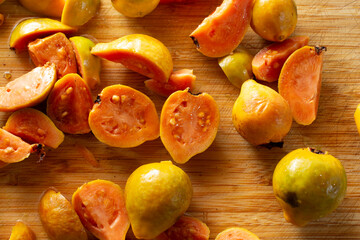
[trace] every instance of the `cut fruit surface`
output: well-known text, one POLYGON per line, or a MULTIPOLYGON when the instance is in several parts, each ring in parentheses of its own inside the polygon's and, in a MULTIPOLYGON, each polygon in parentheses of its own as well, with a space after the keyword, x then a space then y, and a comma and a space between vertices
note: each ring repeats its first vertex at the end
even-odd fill
POLYGON ((58 129, 56 127, 49 117, 48 117, 43 113, 35 109, 30 108, 26 108, 17 111, 12 114, 7 121, 3 128, 9 132, 21 138, 25 141, 29 143, 39 143, 43 144, 52 148, 56 148, 63 142, 64 138, 64 134, 58 129))
POLYGON ((30 153, 34 152, 33 151, 33 147, 29 144, 25 142, 20 138, 14 135, 3 129, 0 129, 0 161, 6 163, 12 163, 19 162, 29 157, 30 153))
POLYGON ((274 43, 260 50, 254 57, 252 61, 252 70, 256 78, 256 79, 265 81, 269 82, 273 82, 278 80, 283 65, 288 57, 296 50, 308 44, 310 38, 306 36, 298 36, 296 37, 290 38, 280 43, 274 43))
POLYGON ((191 90, 193 89, 195 83, 196 77, 193 73, 193 70, 187 69, 180 69, 182 70, 175 71, 171 73, 169 80, 165 83, 157 81, 153 79, 147 80, 144 82, 146 87, 150 90, 161 96, 167 97, 171 95, 173 93, 179 90, 184 90, 188 88, 191 90))
POLYGON ((76 192, 73 194, 72 201, 72 205, 79 216, 81 221, 87 230, 89 231, 100 240, 124 240, 127 232, 130 226, 130 224, 125 204, 125 198, 122 189, 116 184, 112 182, 104 180, 96 180, 87 183, 78 188, 76 192))
POLYGON ((214 99, 207 93, 196 95, 191 94, 188 90, 178 91, 169 96, 163 106, 160 119, 160 136, 163 143, 175 162, 180 163, 185 163, 193 156, 206 150, 213 142, 216 136, 220 119, 219 109, 214 99))
POLYGON ((175 224, 168 229, 157 237, 155 240, 182 240, 186 239, 197 240, 208 240, 210 236, 210 231, 207 225, 198 219, 193 217, 183 215, 177 220, 175 224))
POLYGON ((77 73, 77 66, 75 56, 72 45, 66 36, 62 33, 58 33, 42 39, 38 39, 28 44, 28 48, 30 56, 33 62, 37 66, 42 66, 49 62, 55 64, 57 71, 57 77, 61 78, 67 74, 72 73, 77 73))
POLYGON ((251 18, 252 0, 224 0, 222 4, 209 16, 203 20, 203 21, 190 35, 194 42, 198 51, 199 51, 206 56, 211 57, 222 57, 231 53, 241 42, 249 26, 251 18))
POLYGON ((219 233, 215 239, 216 240, 259 240, 259 238, 254 234, 246 229, 237 227, 231 227, 233 228, 229 228, 219 233))
POLYGON ((0 111, 15 111, 22 108, 34 106, 46 99, 52 88, 57 78, 56 73, 55 64, 47 64, 42 67, 38 67, 34 69, 30 72, 8 83, 7 83, 5 87, 0 87, 0 111))
POLYGON ((325 47, 318 47, 304 46, 291 54, 284 64, 280 74, 278 85, 279 92, 288 102, 294 119, 298 124, 305 125, 309 125, 316 119, 321 87, 321 80, 323 60, 323 54, 326 49, 325 47))
POLYGON ((90 90, 88 86, 80 76, 76 74, 69 74, 57 81, 48 98, 47 103, 47 114, 54 123, 61 131, 71 134, 84 134, 90 132, 90 128, 88 122, 89 113, 93 105, 93 102, 90 90))
POLYGON ((89 124, 92 131, 96 138, 102 142, 111 146, 125 148, 135 147, 149 140, 153 140, 159 137, 159 120, 154 103, 144 94, 130 87, 123 85, 112 85, 103 89, 92 109, 89 116, 89 124))

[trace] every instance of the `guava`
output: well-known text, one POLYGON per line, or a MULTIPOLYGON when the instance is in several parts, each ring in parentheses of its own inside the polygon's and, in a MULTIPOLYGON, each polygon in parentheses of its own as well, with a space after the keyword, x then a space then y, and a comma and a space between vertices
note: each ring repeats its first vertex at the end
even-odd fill
POLYGON ((152 163, 140 166, 130 176, 127 181, 125 188, 125 197, 126 207, 133 232, 136 238, 141 239, 153 239, 172 226, 180 216, 182 216, 189 207, 193 191, 189 177, 183 170, 176 166, 170 161, 164 161, 159 163, 152 163))
POLYGON ((335 210, 342 201, 345 195, 347 186, 347 178, 344 168, 339 160, 326 152, 319 151, 312 148, 304 148, 292 151, 283 158, 281 160, 276 167, 273 176, 273 188, 276 198, 280 204, 284 212, 284 216, 287 221, 295 225, 304 226, 309 222, 325 216, 335 210))

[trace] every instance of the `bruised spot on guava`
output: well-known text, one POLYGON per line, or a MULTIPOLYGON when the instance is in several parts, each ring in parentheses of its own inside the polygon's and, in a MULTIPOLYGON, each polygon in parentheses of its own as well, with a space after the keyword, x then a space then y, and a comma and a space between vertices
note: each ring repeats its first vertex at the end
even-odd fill
POLYGON ((284 201, 287 203, 293 208, 299 207, 299 202, 297 198, 297 194, 294 192, 287 192, 286 194, 285 192, 285 197, 284 201))

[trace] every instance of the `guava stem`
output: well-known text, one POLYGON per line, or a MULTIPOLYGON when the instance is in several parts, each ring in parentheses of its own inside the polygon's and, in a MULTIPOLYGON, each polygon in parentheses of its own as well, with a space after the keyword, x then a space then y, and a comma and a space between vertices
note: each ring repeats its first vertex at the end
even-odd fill
POLYGON ((100 104, 101 102, 101 98, 99 94, 94 102, 95 103, 96 103, 100 104))
POLYGON ((200 48, 200 47, 199 43, 195 37, 191 36, 190 36, 194 43, 196 47, 196 48, 200 48))
POLYGON ((321 54, 323 51, 327 51, 327 48, 324 46, 315 46, 315 51, 317 55, 321 54))
POLYGON ((312 153, 319 154, 324 154, 326 153, 320 150, 318 150, 314 148, 308 148, 312 153))

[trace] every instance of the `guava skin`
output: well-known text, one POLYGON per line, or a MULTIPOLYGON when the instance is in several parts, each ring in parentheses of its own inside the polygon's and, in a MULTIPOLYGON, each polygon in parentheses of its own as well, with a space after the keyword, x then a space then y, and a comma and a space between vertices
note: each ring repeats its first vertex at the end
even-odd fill
POLYGON ((276 198, 280 204, 284 212, 284 216, 287 221, 298 226, 304 226, 309 222, 325 216, 335 210, 345 197, 347 186, 347 179, 345 170, 340 161, 326 152, 319 151, 309 148, 295 150, 286 155, 278 164, 275 169, 273 177, 273 188, 276 198))
POLYGON ((136 169, 130 176, 127 181, 125 189, 125 197, 126 207, 134 235, 138 239, 153 239, 172 226, 177 220, 181 216, 186 212, 190 204, 193 192, 192 186, 188 175, 178 167, 174 165, 169 161, 165 161, 158 163, 152 163, 143 165, 136 169))

